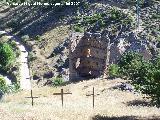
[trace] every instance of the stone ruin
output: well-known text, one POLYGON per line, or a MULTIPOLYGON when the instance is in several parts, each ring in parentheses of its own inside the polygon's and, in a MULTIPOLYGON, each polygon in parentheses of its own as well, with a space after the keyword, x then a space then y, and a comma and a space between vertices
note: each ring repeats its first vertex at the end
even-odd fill
POLYGON ((69 63, 70 75, 70 79, 73 80, 86 78, 90 78, 99 77, 102 75, 103 75, 106 65, 106 51, 107 45, 106 47, 107 42, 102 37, 100 33, 91 33, 87 32, 83 34, 75 33, 73 33, 70 40, 70 53, 69 57, 70 61, 69 63))
POLYGON ((138 40, 134 33, 130 33, 127 37, 120 37, 115 41, 110 40, 110 47, 108 45, 108 39, 101 33, 94 33, 86 32, 84 33, 72 33, 71 38, 70 36, 69 53, 69 76, 70 80, 79 80, 83 79, 101 77, 105 75, 105 72, 107 67, 107 63, 106 59, 108 59, 108 64, 116 64, 120 58, 123 53, 129 51, 134 51, 140 53, 144 58, 146 60, 152 59, 155 55, 156 53, 156 49, 154 44, 145 40, 138 40), (110 53, 109 58, 107 58, 107 51, 108 47, 110 48, 109 51, 110 53))

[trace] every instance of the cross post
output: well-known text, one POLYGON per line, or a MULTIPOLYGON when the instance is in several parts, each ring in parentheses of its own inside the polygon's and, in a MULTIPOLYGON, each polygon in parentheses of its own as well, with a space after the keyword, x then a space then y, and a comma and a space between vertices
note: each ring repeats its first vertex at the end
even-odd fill
POLYGON ((94 100, 95 102, 94 95, 95 97, 94 92, 94 86, 93 89, 93 109, 94 107, 94 100))
POLYGON ((89 95, 85 95, 88 96, 92 95, 93 97, 92 101, 93 99, 92 103, 93 102, 92 106, 93 104, 93 108, 94 110, 95 102, 95 91, 93 86, 93 93, 89 95))
POLYGON ((32 100, 32 107, 34 104, 34 98, 39 98, 38 97, 34 97, 33 94, 32 89, 31 91, 31 97, 24 97, 27 98, 31 98, 32 100))
POLYGON ((53 95, 61 95, 62 107, 63 107, 64 98, 63 97, 64 94, 73 94, 71 93, 64 93, 63 89, 61 89, 61 93, 53 93, 53 95))

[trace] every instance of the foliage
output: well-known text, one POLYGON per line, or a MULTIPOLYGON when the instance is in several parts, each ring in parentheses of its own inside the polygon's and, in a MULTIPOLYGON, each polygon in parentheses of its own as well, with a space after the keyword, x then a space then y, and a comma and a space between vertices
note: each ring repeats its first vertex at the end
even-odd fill
POLYGON ((28 61, 33 61, 37 58, 33 52, 29 52, 28 57, 28 61))
POLYGON ((93 28, 101 31, 102 30, 108 27, 108 26, 116 23, 126 25, 131 25, 132 27, 133 22, 132 17, 130 15, 126 14, 125 15, 122 11, 115 9, 117 8, 114 8, 107 10, 105 12, 97 13, 92 14, 94 15, 88 16, 89 15, 85 16, 86 15, 75 17, 75 22, 74 27, 73 27, 75 31, 80 28, 93 28))
POLYGON ((82 27, 78 25, 76 25, 72 28, 74 28, 75 32, 81 32, 82 33, 84 31, 82 27))
POLYGON ((121 73, 126 76, 128 77, 132 74, 134 70, 137 71, 141 65, 142 57, 142 56, 137 53, 133 52, 127 52, 123 54, 118 64, 119 64, 119 66, 121 69, 121 73))
POLYGON ((8 93, 15 93, 19 91, 20 91, 20 83, 18 82, 16 83, 11 84, 13 85, 8 85, 7 89, 8 87, 8 93))
POLYGON ((63 84, 64 82, 63 78, 59 77, 55 77, 57 78, 53 78, 52 81, 53 86, 59 86, 63 84))
MULTIPOLYGON (((140 0, 138 1, 140 6, 140 7, 151 6, 152 5, 157 1, 159 0, 140 0)), ((136 6, 137 2, 137 0, 126 0, 126 3, 130 6, 136 6)))
POLYGON ((17 58, 18 57, 19 57, 21 53, 20 49, 18 48, 16 42, 14 41, 9 41, 8 44, 10 44, 15 52, 17 58))
POLYGON ((0 77, 0 89, 4 94, 7 90, 7 87, 6 82, 4 78, 0 77))
POLYGON ((111 64, 109 67, 109 76, 115 78, 115 77, 119 77, 120 76, 119 71, 119 66, 115 64, 111 64))
POLYGON ((9 67, 10 66, 14 63, 12 62, 15 61, 15 54, 12 47, 7 43, 0 43, 0 57, 1 55, 0 60, 0 69, 4 71, 6 71, 9 67))
POLYGON ((20 90, 20 83, 19 82, 15 83, 14 83, 11 85, 7 85, 5 79, 2 77, 0 77, 0 90, 4 93, 14 93, 20 90))
POLYGON ((36 35, 35 38, 35 40, 40 42, 42 40, 40 35, 36 35))
POLYGON ((158 104, 156 105, 160 105, 160 91, 159 93, 160 85, 160 57, 158 57, 153 61, 147 61, 143 60, 142 56, 137 53, 132 52, 128 52, 123 55, 118 64, 118 65, 120 68, 120 74, 124 74, 123 75, 128 77, 128 78, 133 81, 131 82, 137 90, 142 92, 142 93, 146 94, 152 98, 152 102, 158 104))
POLYGON ((25 35, 21 37, 23 43, 24 43, 29 40, 30 40, 30 37, 27 35, 25 35))

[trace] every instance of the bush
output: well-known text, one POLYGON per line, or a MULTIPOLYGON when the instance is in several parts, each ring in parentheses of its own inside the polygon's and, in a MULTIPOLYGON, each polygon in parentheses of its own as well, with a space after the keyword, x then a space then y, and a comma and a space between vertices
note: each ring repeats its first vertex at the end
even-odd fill
POLYGON ((5 79, 2 77, 0 77, 0 89, 3 93, 7 92, 7 85, 5 79))
POLYGON ((8 44, 10 44, 15 52, 17 58, 18 57, 19 57, 21 53, 21 52, 17 45, 15 41, 9 41, 8 44))
POLYGON ((14 83, 11 85, 7 85, 5 79, 2 77, 0 77, 0 90, 3 94, 6 93, 14 93, 20 90, 20 86, 19 82, 15 83, 14 83))
POLYGON ((15 62, 15 54, 12 47, 8 44, 6 43, 0 43, 0 57, 1 55, 0 60, 0 69, 3 71, 7 71, 9 68, 13 63, 14 60, 15 62))
POLYGON ((19 91, 20 89, 20 83, 18 82, 16 83, 11 84, 13 85, 8 85, 7 90, 8 88, 7 92, 8 90, 8 93, 15 93, 19 91))
POLYGON ((120 66, 120 70, 119 72, 125 76, 127 76, 131 81, 132 79, 131 84, 135 86, 133 87, 138 91, 142 92, 144 94, 149 95, 152 100, 152 102, 159 106, 160 104, 160 91, 159 93, 160 87, 160 57, 156 57, 158 58, 152 61, 147 61, 143 60, 142 56, 137 53, 132 52, 128 52, 123 55, 118 64, 119 68, 120 66))
POLYGON ((82 33, 84 31, 82 27, 77 25, 76 25, 72 28, 74 28, 75 32, 81 32, 82 33))
POLYGON ((36 35, 35 38, 35 40, 40 42, 42 40, 40 35, 36 35))
POLYGON ((64 84, 63 78, 59 77, 55 77, 57 78, 53 78, 52 82, 53 86, 58 86, 62 85, 63 82, 64 84))
POLYGON ((119 66, 115 64, 113 64, 109 66, 109 76, 113 78, 118 77, 120 76, 119 71, 119 66))
POLYGON ((23 43, 27 43, 25 42, 31 39, 30 38, 29 35, 25 35, 21 37, 23 43))

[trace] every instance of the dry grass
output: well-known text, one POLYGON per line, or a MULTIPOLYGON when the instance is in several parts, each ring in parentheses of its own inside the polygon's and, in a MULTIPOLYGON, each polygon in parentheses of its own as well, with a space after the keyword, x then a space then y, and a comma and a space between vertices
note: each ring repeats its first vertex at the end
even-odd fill
MULTIPOLYGON (((34 96, 39 96, 39 98, 35 99, 35 103, 34 107, 31 107, 31 100, 24 97, 31 95, 29 91, 24 91, 11 95, 7 95, 4 100, 1 104, 0 111, 0 119, 4 120, 8 120, 12 119, 17 120, 107 120, 111 117, 120 116, 118 117, 129 116, 145 117, 146 119, 153 116, 160 116, 160 113, 158 108, 151 106, 147 106, 147 102, 143 106, 139 105, 143 100, 141 95, 136 95, 130 92, 122 91, 115 89, 109 89, 116 85, 117 85, 124 80, 114 80, 110 81, 104 80, 92 80, 90 81, 85 81, 74 84, 73 83, 65 86, 56 88, 46 87, 34 88, 33 91, 34 96), (60 96, 53 96, 52 94, 56 92, 60 92, 61 87, 62 89, 63 87, 65 92, 72 92, 72 95, 64 95, 64 108, 61 107, 61 101, 60 96), (95 102, 95 109, 92 108, 92 97, 88 96, 92 91, 93 85, 95 88, 95 95, 96 93, 95 102), (100 117, 105 115, 109 117, 100 117), (95 116, 99 114, 99 117, 95 116)), ((121 118, 116 118, 119 119, 121 118)))

